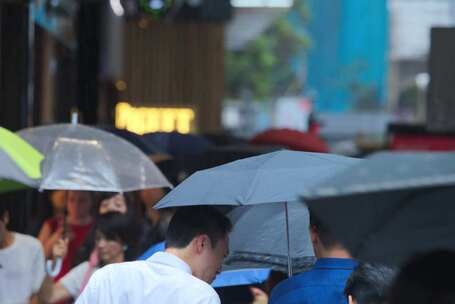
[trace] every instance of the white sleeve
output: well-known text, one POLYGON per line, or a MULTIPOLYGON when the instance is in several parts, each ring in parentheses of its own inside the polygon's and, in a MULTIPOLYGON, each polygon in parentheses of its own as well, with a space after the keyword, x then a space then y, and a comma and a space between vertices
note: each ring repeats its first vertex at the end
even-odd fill
POLYGON ((73 298, 75 298, 79 295, 81 288, 82 283, 87 271, 89 270, 89 264, 87 261, 78 265, 72 269, 66 275, 62 277, 59 281, 68 291, 73 298))
POLYGON ((191 303, 198 304, 220 304, 221 302, 219 297, 217 293, 212 289, 207 292, 207 290, 199 293, 200 296, 196 296, 194 299, 195 301, 191 303))
POLYGON ((203 299, 201 299, 194 303, 201 304, 221 304, 220 300, 218 296, 209 296, 211 297, 206 297, 203 299))
POLYGON ((32 291, 33 293, 37 293, 41 287, 42 284, 45 277, 45 263, 44 252, 40 242, 36 239, 36 251, 33 258, 33 268, 32 273, 33 277, 32 282, 32 291))
POLYGON ((102 293, 101 286, 100 282, 102 282, 102 269, 95 271, 95 272, 90 278, 88 282, 83 291, 77 299, 75 304, 77 304, 103 303, 99 300, 101 300, 101 295, 102 293))
POLYGON ((82 304, 111 303, 109 304, 121 303, 115 294, 116 290, 112 290, 110 287, 111 285, 109 271, 109 265, 99 269, 93 273, 83 291, 77 299, 75 303, 78 304, 82 304))

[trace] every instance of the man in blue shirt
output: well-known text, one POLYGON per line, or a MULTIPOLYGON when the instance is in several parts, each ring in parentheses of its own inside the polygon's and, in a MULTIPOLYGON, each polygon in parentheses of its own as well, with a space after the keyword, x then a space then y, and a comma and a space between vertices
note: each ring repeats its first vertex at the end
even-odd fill
POLYGON ((351 258, 349 253, 321 222, 310 210, 310 231, 312 243, 317 261, 311 270, 292 277, 278 284, 272 291, 269 304, 347 304, 347 299, 344 293, 345 282, 358 263, 351 258))

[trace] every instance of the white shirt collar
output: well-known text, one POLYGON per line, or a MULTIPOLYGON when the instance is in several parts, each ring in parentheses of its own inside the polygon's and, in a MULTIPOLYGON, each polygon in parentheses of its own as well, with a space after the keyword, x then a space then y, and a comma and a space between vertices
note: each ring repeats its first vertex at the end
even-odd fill
POLYGON ((189 265, 184 261, 178 257, 172 254, 165 252, 157 252, 147 259, 148 262, 155 263, 171 267, 176 268, 185 272, 192 275, 192 271, 189 265))

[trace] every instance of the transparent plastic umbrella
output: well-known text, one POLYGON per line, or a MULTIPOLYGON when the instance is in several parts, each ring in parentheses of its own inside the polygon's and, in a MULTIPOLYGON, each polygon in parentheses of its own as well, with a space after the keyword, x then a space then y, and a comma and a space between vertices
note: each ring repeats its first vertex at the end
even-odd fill
POLYGON ((43 159, 43 155, 20 137, 14 133, 4 128, 0 127, 0 192, 5 192, 23 188, 27 186, 32 187, 37 187, 41 176, 40 164, 43 159))
POLYGON ((153 162, 135 146, 123 139, 108 132, 78 124, 56 124, 25 129, 17 133, 45 156, 42 166, 42 178, 39 185, 40 190, 51 190, 55 189, 118 192, 124 192, 150 188, 173 187, 153 162))

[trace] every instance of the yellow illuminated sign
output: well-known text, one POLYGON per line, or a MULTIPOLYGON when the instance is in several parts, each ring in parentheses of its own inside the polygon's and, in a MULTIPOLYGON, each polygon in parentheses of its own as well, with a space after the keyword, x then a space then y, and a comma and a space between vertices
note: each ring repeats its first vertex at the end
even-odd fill
POLYGON ((168 132, 177 131, 180 133, 190 133, 195 117, 195 111, 190 108, 153 107, 134 107, 124 101, 116 104, 115 121, 115 127, 121 129, 126 129, 141 135, 145 133, 161 131, 168 132))

